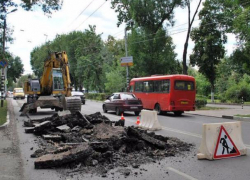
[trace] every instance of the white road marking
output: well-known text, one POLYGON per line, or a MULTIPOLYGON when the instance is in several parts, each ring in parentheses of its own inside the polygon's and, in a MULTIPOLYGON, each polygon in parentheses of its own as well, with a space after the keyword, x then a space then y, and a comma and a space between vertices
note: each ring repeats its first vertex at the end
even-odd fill
POLYGON ((199 134, 192 133, 183 131, 176 129, 170 128, 163 126, 163 129, 169 131, 180 133, 186 135, 193 136, 194 137, 201 138, 203 137, 199 134))
POLYGON ((171 167, 167 167, 167 169, 173 172, 174 172, 179 175, 187 179, 192 180, 197 180, 197 179, 189 175, 178 170, 171 167))

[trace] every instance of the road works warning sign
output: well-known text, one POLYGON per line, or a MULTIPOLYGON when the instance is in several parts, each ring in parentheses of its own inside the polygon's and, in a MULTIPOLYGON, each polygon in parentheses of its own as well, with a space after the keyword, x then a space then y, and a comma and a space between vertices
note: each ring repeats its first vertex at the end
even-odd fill
POLYGON ((223 126, 221 125, 220 131, 219 134, 217 141, 216 146, 214 153, 214 159, 219 159, 231 157, 240 156, 240 152, 239 151, 235 145, 231 138, 223 126))

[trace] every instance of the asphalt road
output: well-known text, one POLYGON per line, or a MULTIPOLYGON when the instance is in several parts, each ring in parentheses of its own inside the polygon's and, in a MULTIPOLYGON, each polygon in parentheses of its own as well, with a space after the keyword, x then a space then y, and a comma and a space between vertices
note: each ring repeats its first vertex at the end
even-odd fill
MULTIPOLYGON (((119 167, 108 173, 107 179, 168 179, 172 180, 187 179, 193 180, 198 179, 207 180, 216 179, 224 179, 228 180, 233 179, 244 180, 249 179, 250 175, 249 167, 250 167, 249 151, 247 156, 241 156, 241 157, 210 161, 206 160, 197 160, 196 155, 201 142, 202 126, 203 123, 210 123, 227 122, 230 120, 219 118, 194 115, 187 113, 180 117, 175 117, 173 114, 169 113, 170 114, 158 116, 158 119, 163 128, 163 129, 155 133, 166 136, 176 137, 186 142, 194 144, 194 148, 189 152, 177 157, 169 157, 159 162, 151 164, 145 164, 140 166, 141 169, 145 169, 141 175, 140 170, 129 167, 127 168, 131 169, 131 175, 125 178, 119 171, 121 170, 119 167), (139 172, 139 175, 135 176, 135 172, 139 172)), ((69 180, 78 179, 106 179, 99 176, 94 176, 86 174, 69 174, 66 169, 38 170, 34 170, 34 159, 30 159, 30 155, 38 148, 35 142, 37 137, 31 134, 25 134, 22 125, 26 117, 20 117, 19 109, 25 101, 23 100, 14 100, 10 98, 9 101, 12 105, 10 107, 12 112, 11 115, 11 121, 16 132, 16 143, 19 144, 19 149, 17 152, 13 161, 8 161, 10 166, 16 165, 16 171, 19 173, 11 173, 12 177, 5 171, 6 176, 0 175, 1 180, 17 179, 24 180, 41 180, 45 179, 50 180, 65 179, 69 180)), ((93 101, 86 101, 86 105, 82 105, 82 114, 90 114, 98 111, 102 112, 101 103, 93 101)), ((242 134, 244 142, 250 151, 250 139, 249 137, 250 127, 250 122, 242 122, 242 134)), ((135 125, 137 118, 133 113, 124 113, 125 125, 128 126, 135 125)), ((52 115, 54 112, 50 110, 38 109, 38 114, 30 116, 31 119, 40 118, 52 115)), ((115 112, 109 112, 105 114, 110 120, 118 120, 121 118, 115 115, 115 112)), ((11 169, 9 166, 7 169, 11 169)))

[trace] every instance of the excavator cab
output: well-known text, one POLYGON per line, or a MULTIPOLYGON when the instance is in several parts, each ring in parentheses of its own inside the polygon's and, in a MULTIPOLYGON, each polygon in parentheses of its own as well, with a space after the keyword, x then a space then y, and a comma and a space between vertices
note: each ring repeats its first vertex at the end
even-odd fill
POLYGON ((62 91, 64 90, 64 86, 62 73, 60 69, 58 68, 53 68, 52 76, 53 78, 53 91, 62 91))

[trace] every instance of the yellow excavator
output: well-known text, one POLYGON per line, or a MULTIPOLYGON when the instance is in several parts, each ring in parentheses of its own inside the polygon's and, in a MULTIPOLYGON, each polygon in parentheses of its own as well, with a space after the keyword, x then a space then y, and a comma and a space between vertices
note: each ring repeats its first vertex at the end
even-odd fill
POLYGON ((40 80, 38 79, 29 79, 24 85, 24 91, 27 96, 27 103, 24 103, 20 110, 21 115, 25 115, 29 112, 30 113, 37 113, 37 107, 44 108, 51 108, 52 110, 59 111, 68 110, 72 113, 77 111, 81 111, 81 99, 78 97, 72 97, 71 94, 72 89, 69 69, 68 58, 66 52, 62 52, 54 52, 50 53, 48 57, 44 62, 44 67, 43 74, 40 80))

